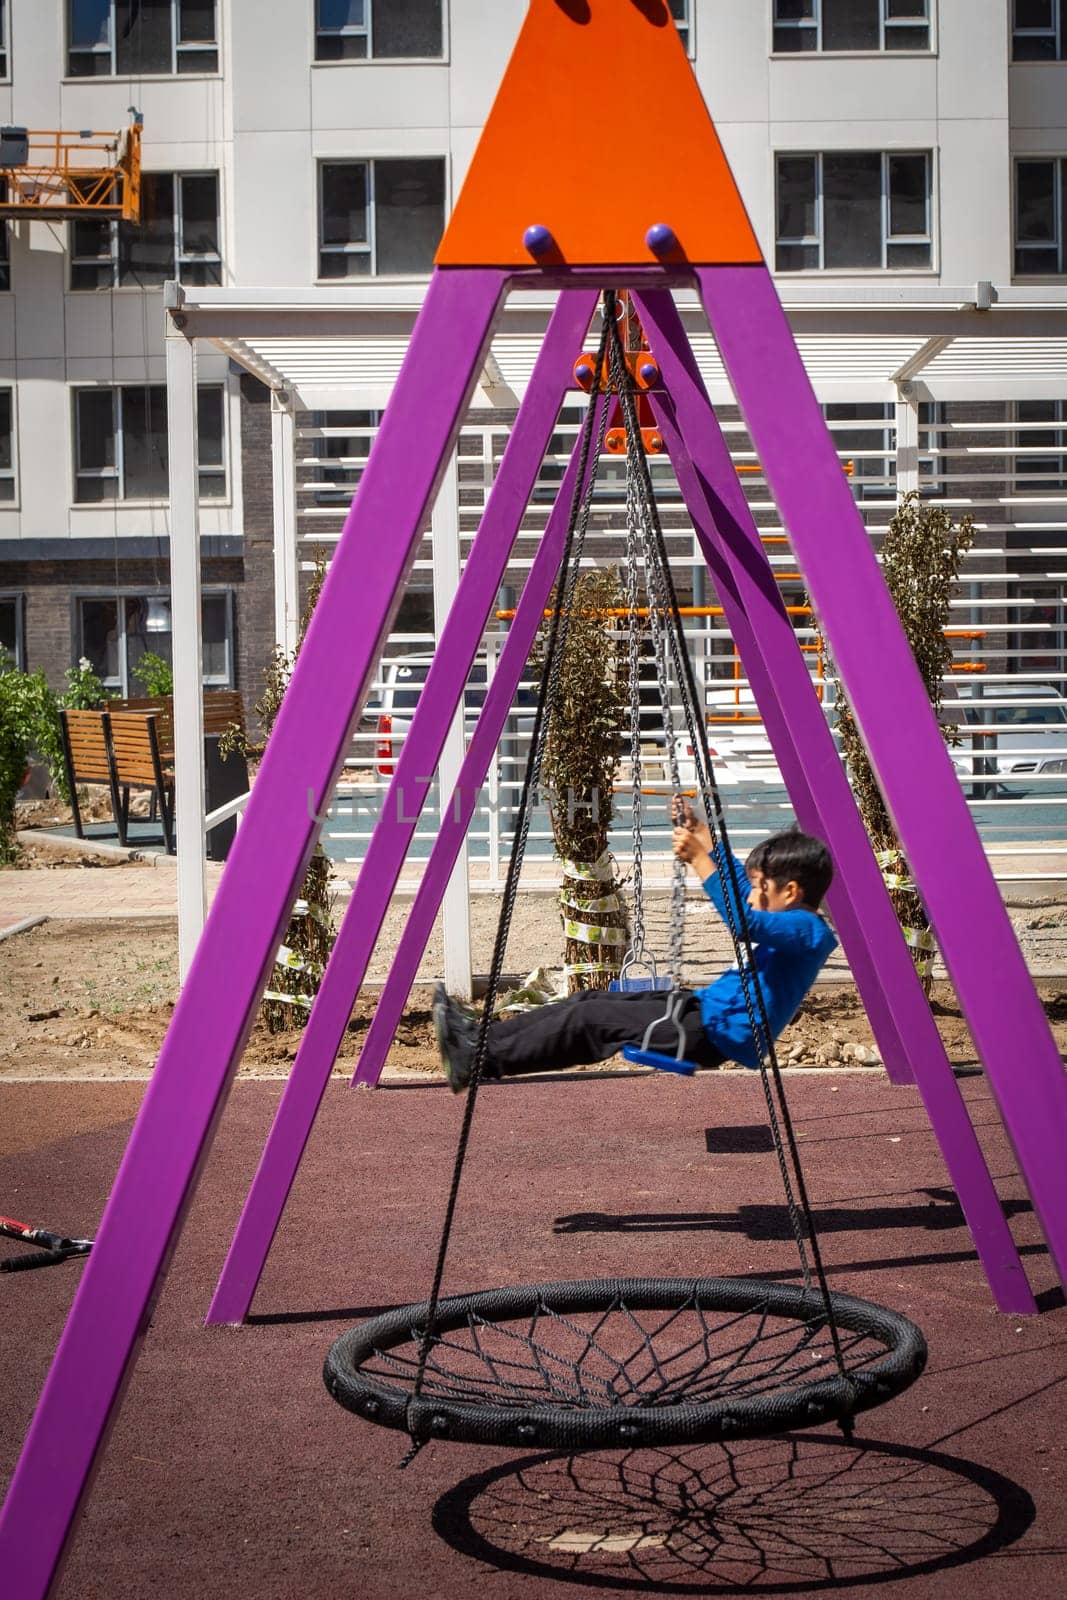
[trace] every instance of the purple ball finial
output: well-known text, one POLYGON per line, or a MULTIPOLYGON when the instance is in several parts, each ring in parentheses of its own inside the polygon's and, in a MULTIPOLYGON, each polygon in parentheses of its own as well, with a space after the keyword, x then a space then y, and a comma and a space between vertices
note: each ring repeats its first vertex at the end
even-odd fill
POLYGON ((652 252, 657 255, 667 254, 677 247, 678 241, 674 231, 667 223, 656 223, 649 228, 646 234, 646 243, 652 252))
POLYGON ((551 231, 543 225, 537 224, 528 227, 523 234, 523 242, 527 251, 536 258, 544 255, 553 249, 554 243, 551 231))
POLYGON ((640 375, 646 384, 653 384, 659 377, 659 370, 657 365, 650 361, 646 361, 639 367, 640 375))

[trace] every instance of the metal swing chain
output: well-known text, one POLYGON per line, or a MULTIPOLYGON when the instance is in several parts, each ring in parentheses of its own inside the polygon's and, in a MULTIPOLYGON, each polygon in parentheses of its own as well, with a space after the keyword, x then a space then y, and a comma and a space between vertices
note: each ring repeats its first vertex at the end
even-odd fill
MULTIPOLYGON (((629 579, 628 601, 632 616, 636 615, 638 548, 643 569, 660 713, 672 795, 678 792, 680 784, 669 675, 667 669, 655 560, 648 541, 647 517, 641 493, 641 473, 634 457, 643 451, 639 432, 626 425, 626 484, 629 579)), ((675 857, 673 864, 669 919, 668 970, 674 987, 680 986, 684 943, 686 864, 675 857)), ((631 751, 639 744, 639 698, 636 628, 632 623, 630 637, 631 703, 631 751)), ((609 369, 612 382, 621 397, 629 376, 618 336, 609 343, 609 369)), ((635 864, 641 857, 640 765, 634 772, 633 821, 635 864)), ((635 917, 640 915, 641 949, 644 945, 643 898, 637 898, 642 879, 635 871, 635 917)))
MULTIPOLYGON (((481 1018, 472 1063, 470 1082, 450 1187, 411 1399, 416 1402, 423 1388, 465 1158, 487 1054, 487 1036, 500 979, 541 770, 551 714, 557 699, 569 622, 589 522, 599 459, 602 453, 608 413, 607 400, 594 387, 583 422, 579 445, 579 461, 570 510, 569 521, 545 652, 545 661, 531 736, 532 753, 525 772, 519 804, 520 822, 511 852, 481 1018)), ((609 326, 614 316, 615 293, 605 290, 603 324, 596 368, 601 371, 607 354, 609 326)), ((413 1420, 409 1428, 410 1446, 399 1465, 403 1469, 415 1458, 427 1440, 416 1436, 413 1420)))
POLYGON ((643 775, 640 724, 640 668, 638 639, 639 617, 639 549, 640 510, 628 460, 626 477, 628 652, 630 719, 632 874, 632 893, 631 938, 621 971, 623 975, 630 967, 648 964, 645 948, 642 819, 643 799, 642 795, 643 775))
MULTIPOLYGON (((761 1035, 766 1047, 760 1051, 760 1072, 794 1236, 797 1244, 805 1287, 811 1288, 810 1270, 767 1070, 769 1062, 781 1120, 785 1133, 825 1318, 839 1372, 844 1381, 849 1381, 796 1139, 756 967, 728 835, 721 794, 714 776, 703 718, 693 716, 698 700, 692 663, 688 655, 676 593, 647 463, 642 449, 635 462, 643 496, 649 549, 654 552, 659 581, 668 599, 666 611, 672 656, 683 690, 683 707, 697 762, 703 765, 705 810, 716 854, 720 838, 724 857, 719 863, 720 870, 729 868, 727 893, 723 897, 753 1038, 759 1046, 761 1035)), ((627 434, 638 432, 632 379, 628 373, 619 395, 627 434)), ((613 353, 622 346, 614 329, 613 353)))

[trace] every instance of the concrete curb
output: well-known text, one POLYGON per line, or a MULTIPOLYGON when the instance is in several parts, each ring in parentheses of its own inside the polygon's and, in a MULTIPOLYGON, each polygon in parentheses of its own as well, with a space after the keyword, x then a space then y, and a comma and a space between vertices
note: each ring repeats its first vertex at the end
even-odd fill
POLYGON ((48 916, 43 914, 29 916, 9 926, 0 928, 0 942, 41 924, 49 920, 48 916))
POLYGON ((68 851, 85 854, 103 855, 112 858, 146 863, 154 867, 169 861, 173 862, 176 858, 168 856, 165 852, 138 847, 125 847, 84 838, 49 835, 37 829, 17 830, 16 837, 21 844, 30 845, 47 850, 68 851))

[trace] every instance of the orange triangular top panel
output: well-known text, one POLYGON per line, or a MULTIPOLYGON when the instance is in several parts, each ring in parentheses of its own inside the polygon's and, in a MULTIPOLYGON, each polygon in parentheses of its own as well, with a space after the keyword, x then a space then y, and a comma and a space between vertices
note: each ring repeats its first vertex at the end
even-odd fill
POLYGON ((652 264, 658 257, 645 239, 651 225, 666 224, 678 242, 672 257, 700 265, 759 263, 763 258, 713 124, 665 0, 531 0, 528 13, 436 257, 441 266, 534 266, 538 260, 523 241, 528 228, 546 229, 551 241, 540 261, 580 266, 652 264))

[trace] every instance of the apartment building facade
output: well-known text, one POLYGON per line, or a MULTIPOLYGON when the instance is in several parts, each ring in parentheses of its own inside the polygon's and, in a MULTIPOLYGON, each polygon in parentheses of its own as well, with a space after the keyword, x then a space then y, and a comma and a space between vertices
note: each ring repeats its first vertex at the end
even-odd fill
MULTIPOLYGON (((139 118, 143 142, 141 217, 136 223, 9 214, 0 239, 0 644, 57 684, 83 654, 124 693, 140 653, 171 651, 163 284, 296 291, 366 286, 368 307, 381 309, 383 340, 367 340, 365 377, 347 397, 337 385, 296 419, 301 537, 307 549, 335 538, 395 369, 388 290, 417 298, 527 7, 520 0, 144 0, 0 0, 0 121, 9 129, 117 130, 139 118)), ((825 338, 817 383, 873 532, 883 526, 897 491, 899 393, 836 340, 835 306, 871 294, 871 328, 911 293, 959 287, 971 305, 1030 288, 1054 331, 1067 299, 1067 0, 668 0, 782 296, 815 295, 825 338)), ((1015 349, 1010 383, 998 394, 996 360, 972 374, 958 359, 937 388, 928 360, 918 410, 918 477, 927 491, 973 512, 983 532, 999 639, 995 669, 1039 660, 1050 679, 1064 672, 1064 558, 1067 548, 1067 371, 1055 358, 1015 349)), ((270 389, 221 347, 199 352, 198 434, 205 682, 240 687, 252 701, 275 637, 270 389)), ((461 449, 459 495, 464 533, 471 533, 532 358, 532 340, 511 349, 502 398, 473 412, 461 449)), ((624 62, 592 113, 576 96, 573 139, 588 146, 590 184, 613 183, 626 204, 625 153, 612 148, 611 95, 628 92, 624 62)), ((408 595, 404 626, 433 630, 429 546, 408 595)), ((725 408, 739 452, 747 445, 736 412, 725 408)))

